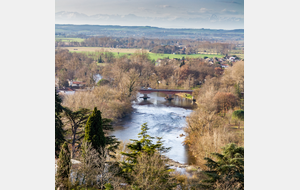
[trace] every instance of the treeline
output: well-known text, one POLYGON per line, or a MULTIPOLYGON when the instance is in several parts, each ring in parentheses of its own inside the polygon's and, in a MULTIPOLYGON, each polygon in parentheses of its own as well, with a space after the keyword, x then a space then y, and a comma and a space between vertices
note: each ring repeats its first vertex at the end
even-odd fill
MULTIPOLYGON (((146 87, 168 89, 174 89, 181 88, 188 89, 193 88, 202 84, 205 82, 205 78, 209 76, 211 77, 218 76, 222 74, 223 70, 219 64, 211 64, 207 63, 204 59, 199 58, 190 58, 179 60, 162 60, 156 67, 154 61, 149 58, 149 54, 144 51, 138 51, 129 58, 124 56, 114 60, 113 64, 108 64, 100 68, 100 74, 109 82, 106 84, 115 85, 123 82, 120 79, 124 72, 130 71, 137 75, 137 80, 133 83, 140 87, 146 87)), ((136 77, 131 76, 132 79, 136 77)))
POLYGON ((71 80, 77 80, 82 81, 88 86, 92 86, 94 83, 94 75, 98 73, 99 73, 99 68, 94 60, 83 54, 71 53, 67 50, 62 49, 59 49, 55 50, 55 75, 58 80, 58 83, 59 87, 64 87, 68 86, 68 79, 71 80))
POLYGON ((243 179, 244 171, 243 167, 244 155, 244 149, 233 144, 229 144, 224 147, 222 153, 218 155, 216 159, 206 158, 207 162, 208 170, 194 172, 194 176, 191 179, 184 175, 175 172, 168 164, 168 159, 162 155, 168 152, 171 149, 163 146, 163 139, 159 137, 154 138, 147 134, 148 128, 146 123, 142 125, 141 131, 138 135, 139 139, 126 143, 121 142, 113 136, 108 135, 112 128, 110 124, 111 120, 103 117, 101 112, 95 107, 93 110, 81 108, 76 111, 71 111, 68 107, 62 106, 60 97, 55 91, 55 152, 56 164, 55 185, 56 189, 91 189, 89 190, 104 189, 114 190, 122 189, 126 190, 159 189, 222 189, 226 187, 232 189, 244 189, 243 179))
MULTIPOLYGON (((121 48, 139 48, 152 50, 162 52, 158 49, 164 46, 172 46, 173 49, 179 46, 185 46, 188 54, 196 53, 199 51, 203 52, 218 53, 227 54, 229 50, 235 49, 238 43, 236 42, 216 42, 204 41, 188 39, 161 39, 139 38, 131 38, 123 37, 125 38, 107 37, 92 37, 86 39, 82 42, 69 42, 55 41, 55 47, 98 47, 121 48)), ((166 48, 163 52, 170 52, 170 48, 166 48)))
POLYGON ((165 54, 180 53, 179 51, 181 49, 177 46, 171 45, 173 46, 167 45, 163 45, 165 46, 156 46, 150 51, 153 53, 165 54))
POLYGON ((244 101, 243 97, 244 87, 244 61, 233 63, 233 66, 226 69, 224 74, 217 77, 207 77, 205 83, 198 89, 193 92, 197 100, 198 107, 187 119, 188 125, 185 129, 187 135, 185 142, 189 147, 189 149, 195 157, 198 165, 205 168, 206 161, 204 157, 213 157, 207 153, 210 152, 217 152, 221 153, 223 147, 229 143, 234 143, 240 146, 243 146, 244 140, 244 132, 240 127, 244 119, 244 101))
POLYGON ((101 74, 108 82, 109 86, 123 89, 127 86, 132 83, 134 87, 140 86, 155 88, 183 88, 188 89, 193 88, 204 83, 207 76, 213 77, 218 76, 224 72, 219 63, 210 64, 201 58, 190 58, 179 60, 175 59, 171 60, 165 59, 155 66, 155 61, 150 59, 149 54, 145 51, 138 51, 129 57, 125 56, 116 57, 108 52, 98 53, 95 60, 96 52, 91 59, 88 55, 80 53, 71 53, 66 50, 56 50, 56 61, 55 74, 59 81, 60 86, 68 86, 67 79, 73 79, 85 82, 87 86, 95 86, 95 81, 93 77, 96 74, 101 74), (109 63, 104 66, 97 65, 97 63, 105 61, 109 63), (129 84, 122 84, 127 80, 129 84))

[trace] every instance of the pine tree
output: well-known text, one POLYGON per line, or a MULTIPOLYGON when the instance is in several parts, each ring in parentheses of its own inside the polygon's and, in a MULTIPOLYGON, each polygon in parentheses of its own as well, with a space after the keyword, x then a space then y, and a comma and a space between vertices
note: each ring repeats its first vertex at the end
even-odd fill
POLYGON ((59 155, 59 159, 57 164, 56 179, 56 185, 62 189, 66 189, 68 186, 70 174, 71 164, 71 155, 68 146, 67 142, 64 142, 59 155))
POLYGON ((233 143, 229 143, 231 144, 228 144, 224 147, 221 149, 223 150, 221 154, 217 153, 212 153, 210 154, 218 160, 216 161, 215 161, 210 158, 203 158, 208 161, 205 165, 210 169, 208 170, 203 172, 208 178, 209 179, 203 180, 202 181, 202 186, 208 188, 214 187, 218 181, 218 183, 220 183, 225 182, 230 183, 232 187, 239 186, 240 189, 244 189, 244 147, 238 147, 233 143))
POLYGON ((80 109, 76 111, 72 111, 72 110, 66 107, 64 109, 64 115, 66 119, 67 119, 66 124, 71 126, 69 129, 70 134, 71 132, 71 137, 70 142, 72 145, 72 158, 76 157, 75 156, 75 152, 80 148, 82 139, 83 139, 85 135, 83 129, 85 125, 91 111, 88 109, 84 108, 80 108, 80 109))
POLYGON ((63 108, 61 104, 62 101, 57 92, 56 87, 55 89, 55 157, 57 158, 60 151, 60 148, 62 144, 65 140, 64 135, 63 124, 61 120, 61 115, 60 115, 63 110, 63 108))
POLYGON ((103 123, 100 110, 97 110, 96 106, 94 109, 94 110, 89 117, 86 124, 85 131, 85 135, 84 140, 91 143, 93 148, 97 150, 101 149, 99 148, 104 148, 106 144, 106 140, 105 135, 103 131, 103 123))
MULTIPOLYGON (((129 153, 121 152, 121 154, 127 157, 125 161, 121 162, 122 166, 121 167, 123 176, 124 176, 129 183, 131 183, 130 174, 133 170, 134 167, 137 163, 138 157, 142 155, 143 154, 145 154, 149 156, 153 155, 156 153, 165 153, 169 151, 170 149, 163 146, 163 142, 160 137, 157 137, 158 142, 157 140, 156 144, 153 144, 151 140, 155 138, 147 134, 147 130, 149 130, 148 126, 147 128, 147 123, 144 123, 141 128, 141 132, 138 135, 139 140, 135 140, 131 139, 132 143, 127 145, 127 147, 132 151, 129 153)), ((170 171, 168 167, 166 167, 166 171, 170 171)))

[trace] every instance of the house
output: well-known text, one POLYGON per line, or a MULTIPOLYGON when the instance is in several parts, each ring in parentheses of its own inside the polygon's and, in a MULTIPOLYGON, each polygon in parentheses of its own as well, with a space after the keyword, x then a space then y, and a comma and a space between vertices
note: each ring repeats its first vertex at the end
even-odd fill
POLYGON ((72 87, 80 87, 84 85, 84 83, 80 81, 78 81, 68 80, 69 86, 72 87))
POLYGON ((221 67, 224 68, 228 68, 228 64, 221 64, 221 67))
POLYGON ((230 56, 229 61, 234 61, 235 59, 235 57, 231 57, 230 56))

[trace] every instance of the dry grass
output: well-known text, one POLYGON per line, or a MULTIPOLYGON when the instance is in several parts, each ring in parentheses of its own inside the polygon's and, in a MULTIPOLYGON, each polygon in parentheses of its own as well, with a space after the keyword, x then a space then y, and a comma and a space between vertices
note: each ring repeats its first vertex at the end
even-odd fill
POLYGON ((243 146, 244 144, 244 138, 243 134, 240 134, 233 131, 226 127, 217 127, 219 128, 215 128, 210 131, 206 131, 202 134, 198 133, 194 133, 188 137, 190 142, 192 142, 190 145, 190 149, 195 157, 196 157, 197 164, 202 168, 206 168, 205 163, 204 157, 211 157, 210 153, 216 152, 220 153, 221 151, 221 147, 223 147, 229 143, 234 143, 238 145, 239 146, 243 146))
POLYGON ((77 92, 73 95, 66 96, 63 101, 63 105, 69 108, 74 111, 80 109, 78 108, 83 108, 92 109, 96 107, 101 111, 104 118, 108 118, 113 119, 120 118, 127 114, 131 112, 132 108, 131 105, 130 100, 125 98, 124 96, 119 90, 111 88, 108 86, 102 86, 98 87, 95 87, 94 91, 77 92))

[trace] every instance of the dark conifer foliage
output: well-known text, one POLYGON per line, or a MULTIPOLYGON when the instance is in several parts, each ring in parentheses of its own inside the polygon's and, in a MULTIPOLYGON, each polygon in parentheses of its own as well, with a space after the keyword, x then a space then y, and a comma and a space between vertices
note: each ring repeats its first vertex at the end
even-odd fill
POLYGON ((71 135, 71 139, 67 141, 72 144, 72 158, 76 157, 75 156, 76 151, 79 150, 80 146, 81 146, 82 140, 84 137, 84 127, 91 111, 88 109, 84 108, 80 108, 80 109, 76 111, 72 111, 72 110, 66 107, 64 107, 64 115, 67 120, 65 124, 71 126, 69 130, 68 131, 71 135))
POLYGON ((211 153, 212 156, 216 158, 216 161, 210 158, 205 157, 207 158, 204 159, 207 160, 206 166, 210 169, 206 171, 204 171, 204 173, 208 178, 209 179, 203 180, 202 181, 202 185, 203 187, 212 188, 217 183, 228 182, 232 189, 234 187, 238 187, 238 189, 244 189, 244 147, 238 147, 233 143, 231 143, 222 148, 223 151, 222 154, 216 153, 211 153))
MULTIPOLYGON (((157 138, 156 137, 157 141, 155 144, 151 142, 153 141, 151 140, 155 138, 147 134, 147 130, 149 130, 148 126, 147 128, 147 123, 144 123, 141 128, 141 132, 138 134, 139 140, 135 140, 131 139, 132 143, 127 145, 127 147, 132 151, 129 153, 121 152, 121 154, 127 157, 125 161, 120 163, 123 165, 121 167, 125 177, 129 183, 130 181, 130 173, 133 172, 133 169, 137 162, 138 157, 142 154, 145 154, 150 156, 157 152, 160 153, 165 153, 169 151, 170 149, 163 146, 163 143, 162 138, 158 137, 157 138)), ((166 167, 166 171, 170 170, 168 169, 170 168, 166 167)))
POLYGON ((63 110, 63 108, 61 104, 62 101, 58 94, 56 88, 55 91, 55 157, 57 158, 60 151, 60 148, 62 144, 65 140, 64 135, 63 124, 61 120, 61 114, 63 110))
POLYGON ((106 144, 106 140, 105 135, 103 131, 103 123, 100 110, 97 110, 96 106, 94 109, 94 110, 89 117, 86 123, 85 131, 85 135, 84 140, 91 143, 93 148, 97 150, 101 149, 99 148, 104 148, 106 144))

